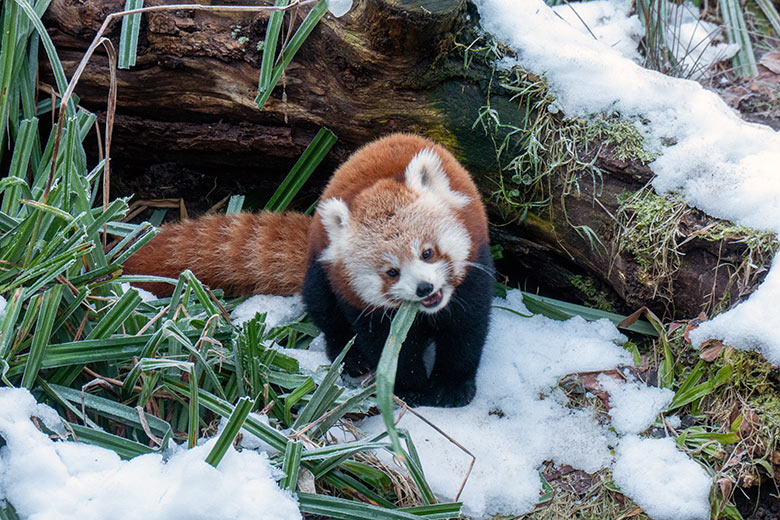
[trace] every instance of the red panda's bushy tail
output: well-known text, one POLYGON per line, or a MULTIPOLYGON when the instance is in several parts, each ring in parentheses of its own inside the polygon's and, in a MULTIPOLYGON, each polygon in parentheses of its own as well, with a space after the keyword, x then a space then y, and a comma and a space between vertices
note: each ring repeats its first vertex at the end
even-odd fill
MULTIPOLYGON (((301 290, 307 262, 308 236, 311 217, 294 212, 280 213, 262 212, 212 216, 162 226, 160 233, 126 262, 123 267, 123 274, 144 274, 176 278, 184 269, 190 269, 200 281, 213 288, 223 288, 228 295, 241 296, 255 294, 291 295, 301 290)), ((162 283, 140 283, 135 284, 160 296, 171 295, 173 286, 162 283)))

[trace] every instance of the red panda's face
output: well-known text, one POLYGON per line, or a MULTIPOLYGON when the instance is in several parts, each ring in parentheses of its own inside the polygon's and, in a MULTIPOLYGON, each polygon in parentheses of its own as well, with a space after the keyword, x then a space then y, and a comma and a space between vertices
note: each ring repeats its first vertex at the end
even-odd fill
POLYGON ((469 203, 468 197, 451 189, 438 157, 432 150, 424 150, 415 156, 406 168, 403 183, 389 178, 381 180, 359 194, 349 207, 340 199, 327 199, 318 209, 329 238, 329 246, 322 252, 321 260, 344 269, 351 288, 368 307, 395 308, 405 301, 420 301, 423 312, 434 313, 446 308, 455 289, 465 275, 471 240, 466 228, 458 219, 457 210, 469 203))

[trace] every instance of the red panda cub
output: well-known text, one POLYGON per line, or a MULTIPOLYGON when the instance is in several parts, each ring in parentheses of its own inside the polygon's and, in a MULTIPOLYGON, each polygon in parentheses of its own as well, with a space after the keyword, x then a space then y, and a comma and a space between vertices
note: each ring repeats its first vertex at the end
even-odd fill
MULTIPOLYGON (((263 293, 287 295, 302 291, 307 313, 325 335, 327 355, 334 360, 349 340, 356 336, 355 343, 344 360, 348 375, 361 376, 376 368, 395 311, 403 301, 420 302, 421 308, 400 353, 394 392, 412 406, 462 406, 470 402, 475 392, 475 376, 486 337, 493 290, 493 265, 489 247, 486 215, 479 194, 468 173, 446 149, 420 136, 396 133, 373 142, 358 150, 336 171, 325 190, 314 219, 295 213, 267 213, 214 216, 163 226, 160 233, 123 265, 125 274, 152 274, 176 278, 187 267, 203 282, 236 295, 263 293), (423 364, 423 353, 430 344, 435 344, 435 360, 430 375, 423 364)), ((171 294, 160 284, 139 284, 158 294, 171 294)))
POLYGON ((446 149, 422 137, 397 133, 371 143, 354 153, 335 173, 324 192, 309 234, 308 263, 302 294, 310 317, 325 334, 327 355, 333 360, 354 335, 357 339, 345 359, 345 370, 352 376, 360 376, 376 368, 396 308, 404 301, 421 302, 421 308, 401 351, 394 392, 411 405, 456 407, 469 403, 475 394, 475 377, 487 332, 493 289, 493 265, 489 247, 486 214, 478 192, 468 173, 446 149), (435 360, 430 375, 425 368, 422 354, 432 342, 435 346, 435 360))

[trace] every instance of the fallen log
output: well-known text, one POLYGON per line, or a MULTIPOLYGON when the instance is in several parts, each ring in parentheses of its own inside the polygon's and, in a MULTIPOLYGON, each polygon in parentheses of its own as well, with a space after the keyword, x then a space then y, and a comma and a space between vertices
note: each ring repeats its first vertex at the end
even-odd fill
MULTIPOLYGON (((301 48, 262 110, 254 104, 268 14, 176 10, 143 15, 137 63, 132 69, 118 71, 119 96, 112 149, 113 195, 135 194, 140 198, 182 196, 196 214, 230 193, 248 193, 260 202, 280 181, 321 126, 327 126, 340 140, 315 174, 301 197, 300 208, 313 203, 333 168, 359 146, 393 130, 419 132, 444 143, 470 169, 490 203, 494 242, 501 245, 504 258, 497 265, 509 282, 557 296, 626 311, 646 305, 671 317, 688 317, 730 304, 751 291, 761 276, 760 268, 742 274, 723 266, 743 264, 750 249, 735 236, 725 238, 702 232, 716 224, 688 207, 673 232, 674 261, 651 266, 630 242, 626 224, 633 218, 623 202, 631 194, 641 191, 653 174, 642 161, 618 159, 609 144, 589 146, 580 163, 598 166, 600 181, 591 184, 592 171, 571 169, 549 175, 544 196, 551 203, 532 207, 517 224, 518 214, 507 214, 494 188, 502 177, 491 134, 473 125, 488 104, 499 111, 503 121, 520 127, 528 114, 522 99, 511 100, 512 92, 498 86, 489 47, 476 37, 478 14, 465 0, 359 0, 348 14, 339 19, 327 15, 301 48), (571 190, 571 180, 580 178, 579 190, 571 190), (486 51, 480 54, 473 51, 482 45, 486 51)), ((67 73, 72 74, 106 14, 123 9, 124 0, 54 0, 44 18, 67 73)), ((109 80, 107 56, 95 54, 76 88, 82 105, 102 115, 109 80)), ((50 71, 43 67, 41 81, 53 84, 50 71)), ((119 42, 118 24, 109 33, 115 45, 119 42)), ((305 8, 285 22, 298 24, 305 8)), ((154 0, 144 5, 172 3, 154 0)))

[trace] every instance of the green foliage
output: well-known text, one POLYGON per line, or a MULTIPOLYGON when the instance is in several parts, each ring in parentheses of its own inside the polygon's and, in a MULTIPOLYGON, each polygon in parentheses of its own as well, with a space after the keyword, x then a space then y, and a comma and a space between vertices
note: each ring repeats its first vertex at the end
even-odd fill
MULTIPOLYGON (((319 489, 336 489, 343 498, 300 494, 303 510, 326 510, 332 518, 441 518, 459 515, 460 504, 437 504, 418 509, 399 509, 395 505, 410 500, 385 483, 404 478, 359 462, 368 450, 393 450, 386 434, 340 446, 330 447, 324 435, 347 414, 368 409, 377 387, 346 389, 338 385, 339 363, 317 373, 303 372, 295 359, 284 354, 278 346, 305 348, 319 331, 304 319, 275 328, 267 327, 261 314, 239 328, 231 323, 228 313, 236 303, 217 297, 186 270, 177 279, 121 275, 121 264, 156 234, 152 225, 121 222, 128 209, 127 200, 100 201, 105 162, 90 167, 82 142, 95 123, 95 116, 71 102, 60 108, 69 114, 48 136, 41 136, 37 117, 52 109, 51 104, 28 107, 27 72, 37 58, 37 47, 42 37, 55 72, 63 69, 39 18, 48 3, 14 0, 1 6, 4 28, 2 54, 3 78, 2 118, 9 120, 11 157, 0 183, 0 294, 8 301, 0 321, 0 373, 4 385, 26 387, 60 413, 77 440, 105 447, 125 458, 160 451, 172 440, 194 446, 200 437, 212 436, 220 418, 228 420, 206 461, 216 466, 243 428, 281 452, 271 462, 286 472, 281 485, 296 493, 298 471, 303 468, 315 475, 319 489), (171 297, 145 302, 137 291, 121 282, 161 281, 174 287, 171 297), (268 423, 258 416, 264 408, 268 423)), ((274 210, 285 207, 336 139, 323 128, 273 200, 274 210)), ((412 440, 401 430, 407 446, 411 493, 427 505, 435 501, 422 473, 412 440)), ((304 36, 296 34, 282 54, 282 65, 273 65, 272 78, 281 73, 304 36)), ((311 11, 316 14, 305 23, 309 31, 324 11, 324 0, 311 11)), ((243 201, 237 197, 230 202, 229 211, 240 211, 243 201)), ((2 508, 0 517, 14 518, 11 505, 2 508)), ((131 62, 133 44, 128 44, 126 58, 131 62)), ((132 39, 130 26, 122 39, 132 39)), ((69 86, 64 82, 58 86, 62 92, 69 86)))

